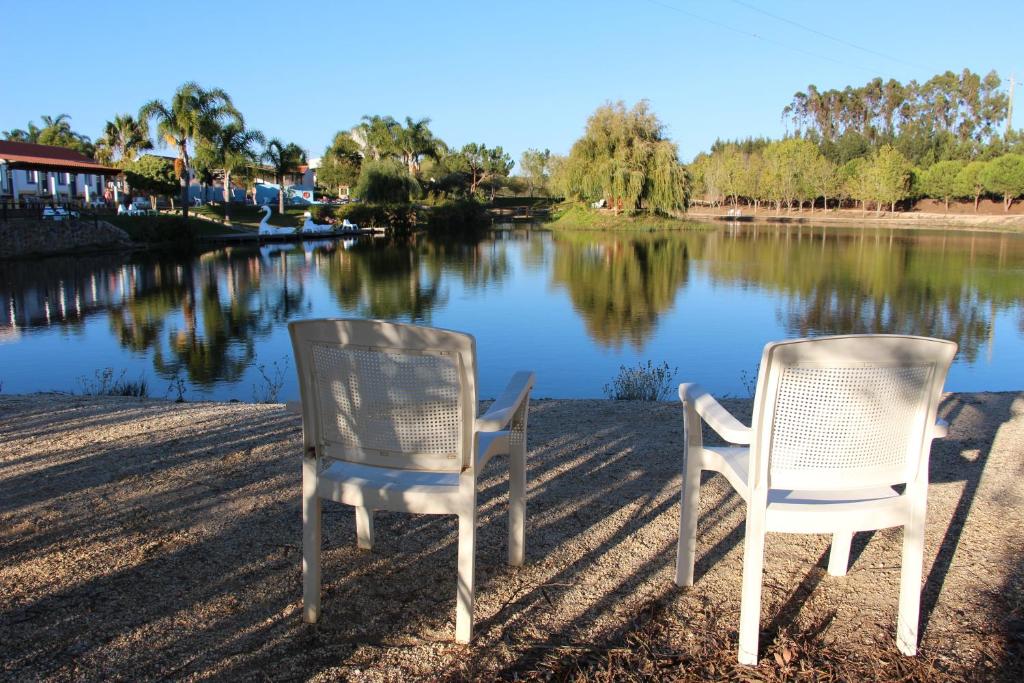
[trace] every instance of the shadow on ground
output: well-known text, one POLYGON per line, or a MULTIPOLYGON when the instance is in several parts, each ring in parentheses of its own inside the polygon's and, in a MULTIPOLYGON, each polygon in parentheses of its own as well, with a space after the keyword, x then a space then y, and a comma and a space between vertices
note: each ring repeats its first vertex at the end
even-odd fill
MULTIPOLYGON (((352 509, 325 503, 323 618, 312 627, 300 620, 299 420, 276 406, 189 404, 36 396, 0 398, 0 636, 3 678, 311 678, 484 678, 550 675, 567 678, 580 669, 578 653, 626 647, 653 603, 686 618, 670 638, 694 638, 714 620, 718 640, 727 646, 738 617, 743 513, 739 500, 717 477, 706 480, 698 538, 697 584, 684 592, 672 584, 678 516, 681 427, 677 405, 602 401, 538 401, 531 409, 528 470, 527 567, 505 566, 507 476, 503 459, 492 462, 481 478, 476 641, 472 647, 454 645, 455 518, 378 513, 375 550, 356 550, 352 509), (576 653, 559 670, 560 652, 576 653)), ((949 397, 942 409, 954 422, 950 439, 934 448, 923 614, 923 653, 1006 675, 1020 663, 1021 569, 1012 515, 1019 523, 1024 399, 1009 393, 949 397)), ((769 537, 762 623, 764 644, 790 629, 815 624, 816 637, 833 644, 855 639, 884 642, 894 628, 901 533, 893 530, 858 537, 848 578, 824 575, 828 537, 769 537)), ((739 414, 750 410, 747 402, 732 402, 739 414)))

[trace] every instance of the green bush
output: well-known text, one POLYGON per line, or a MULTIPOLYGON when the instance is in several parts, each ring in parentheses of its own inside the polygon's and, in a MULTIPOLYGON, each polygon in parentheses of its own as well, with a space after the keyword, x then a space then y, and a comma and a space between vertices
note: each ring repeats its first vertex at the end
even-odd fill
POLYGON ((406 166, 393 159, 367 162, 362 167, 358 182, 354 190, 354 194, 366 202, 374 204, 392 204, 409 202, 411 197, 419 194, 419 186, 415 179, 410 175, 406 166))
POLYGON ((442 203, 430 208, 427 220, 427 229, 433 233, 444 234, 462 234, 478 230, 481 228, 489 226, 491 222, 490 217, 484 206, 473 198, 456 200, 442 203))
MULTIPOLYGON (((196 243, 199 232, 195 222, 200 219, 185 219, 179 216, 159 215, 161 216, 111 216, 104 219, 125 231, 133 241, 138 243, 167 245, 176 248, 190 248, 196 243)), ((215 223, 210 226, 215 227, 215 223)))
POLYGON ((400 232, 410 230, 417 225, 417 207, 407 203, 371 204, 359 202, 346 205, 337 209, 335 215, 337 220, 347 219, 361 227, 388 227, 400 232))

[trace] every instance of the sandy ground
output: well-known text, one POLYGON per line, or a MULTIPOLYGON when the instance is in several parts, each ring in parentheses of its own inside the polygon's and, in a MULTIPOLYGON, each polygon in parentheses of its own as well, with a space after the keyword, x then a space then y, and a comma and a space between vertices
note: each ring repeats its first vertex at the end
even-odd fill
MULTIPOLYGON (((369 552, 356 549, 352 509, 325 503, 323 620, 315 627, 301 623, 299 476, 301 423, 280 406, 149 401, 39 395, 0 397, 0 678, 10 680, 276 679, 303 680, 515 679, 542 653, 566 644, 584 647, 622 637, 644 606, 658 600, 693 618, 692 639, 706 623, 710 605, 728 630, 737 626, 742 558, 742 506, 721 477, 708 478, 703 489, 696 585, 683 591, 672 584, 681 460, 681 428, 678 405, 600 401, 534 401, 529 422, 527 566, 505 566, 507 479, 503 458, 491 462, 481 479, 476 642, 471 646, 454 645, 455 518, 377 513, 377 547, 369 552)), ((965 678, 1016 678, 1024 632, 1021 523, 1024 519, 1024 393, 950 395, 941 411, 952 423, 951 435, 933 447, 922 616, 922 655, 965 678)), ((769 536, 762 619, 763 644, 779 629, 814 624, 828 643, 891 648, 897 600, 901 531, 857 535, 847 578, 826 575, 828 536, 769 536)), ((730 401, 739 415, 749 411, 749 402, 730 401)))

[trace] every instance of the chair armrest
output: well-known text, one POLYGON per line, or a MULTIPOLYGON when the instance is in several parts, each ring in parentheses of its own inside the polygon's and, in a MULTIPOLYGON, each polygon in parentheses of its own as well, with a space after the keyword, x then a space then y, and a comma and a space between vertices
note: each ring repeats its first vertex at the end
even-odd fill
POLYGON ((504 391, 489 408, 485 414, 477 418, 475 424, 476 430, 482 432, 491 432, 503 430, 510 422, 522 403, 528 396, 534 384, 535 376, 532 371, 519 371, 514 374, 504 391))
POLYGON ((730 413, 709 393, 697 384, 679 384, 679 398, 685 404, 692 406, 697 413, 710 427, 726 441, 733 444, 746 445, 750 444, 752 440, 752 430, 740 422, 730 413))
POLYGON ((941 418, 938 418, 932 430, 932 438, 943 438, 948 435, 949 427, 949 423, 945 420, 941 418))

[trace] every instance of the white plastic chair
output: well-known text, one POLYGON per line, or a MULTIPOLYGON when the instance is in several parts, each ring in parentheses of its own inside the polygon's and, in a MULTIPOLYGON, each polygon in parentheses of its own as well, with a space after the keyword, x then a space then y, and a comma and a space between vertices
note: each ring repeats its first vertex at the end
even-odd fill
POLYGON ((904 526, 897 641, 901 653, 915 655, 917 648, 929 456, 932 439, 945 436, 947 427, 936 415, 945 378, 957 348, 954 342, 918 337, 887 335, 855 335, 769 343, 763 351, 750 428, 743 425, 697 384, 680 384, 678 393, 684 405, 684 465, 676 581, 681 587, 693 585, 701 470, 722 473, 747 504, 739 640, 739 663, 757 664, 765 532, 832 534, 828 571, 833 576, 846 575, 853 532, 904 526), (726 441, 737 446, 711 448, 702 445, 701 418, 726 441), (905 484, 902 494, 892 487, 905 484))
POLYGON ((472 639, 477 477, 490 458, 503 452, 510 455, 510 488, 508 562, 515 567, 523 564, 525 549, 525 468, 527 413, 534 374, 526 371, 515 373, 505 390, 485 414, 477 417, 475 339, 470 335, 446 330, 367 320, 309 320, 289 324, 299 379, 305 455, 303 462, 303 582, 304 620, 314 624, 320 615, 321 498, 355 506, 357 546, 370 550, 374 540, 373 514, 376 509, 426 514, 454 514, 458 516, 458 563, 456 641, 466 644, 472 639))

